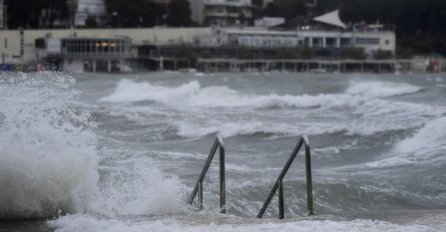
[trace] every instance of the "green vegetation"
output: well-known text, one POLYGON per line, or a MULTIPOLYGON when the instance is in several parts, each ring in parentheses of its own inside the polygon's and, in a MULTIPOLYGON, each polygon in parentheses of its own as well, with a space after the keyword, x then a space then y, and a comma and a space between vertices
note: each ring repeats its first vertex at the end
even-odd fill
POLYGON ((167 7, 167 24, 168 26, 177 27, 187 27, 191 25, 191 16, 190 3, 186 0, 172 0, 170 4, 167 7))
POLYGON ((255 57, 255 55, 247 48, 243 46, 240 46, 236 48, 236 52, 238 60, 239 59, 254 59, 255 57))
POLYGON ((8 6, 8 27, 13 29, 18 28, 54 28, 56 20, 62 20, 69 21, 69 9, 66 0, 33 0, 32 3, 28 0, 5 0, 4 4, 8 6), (42 12, 46 12, 43 15, 42 12))
POLYGON ((109 25, 113 27, 152 27, 156 25, 163 25, 164 21, 163 16, 166 12, 163 6, 157 4, 151 1, 143 0, 133 0, 129 1, 115 0, 105 0, 106 8, 107 13, 110 17, 109 25))
POLYGON ((344 48, 340 50, 340 57, 343 59, 365 59, 367 56, 363 48, 344 48))
POLYGON ((279 59, 294 59, 296 58, 294 52, 292 48, 282 48, 278 50, 277 57, 279 59))
POLYGON ((198 56, 191 46, 187 45, 180 45, 175 48, 175 58, 179 60, 184 60, 188 61, 191 67, 194 67, 198 58, 198 56))
POLYGON ((286 19, 291 19, 297 16, 302 15, 306 15, 307 11, 305 3, 303 0, 273 0, 275 1, 269 3, 263 12, 264 16, 275 17, 283 17, 286 19))
POLYGON ((446 0, 375 0, 371 1, 367 0, 344 0, 337 2, 342 2, 341 17, 345 22, 358 22, 363 21, 371 23, 379 21, 384 24, 391 24, 395 25, 398 41, 398 53, 404 52, 403 56, 407 55, 407 49, 411 49, 414 54, 426 54, 432 52, 438 52, 446 55, 446 23, 446 0))
POLYGON ((96 18, 94 16, 90 16, 86 19, 85 23, 85 27, 88 28, 96 28, 97 26, 96 18))
POLYGON ((373 58, 379 60, 387 59, 391 59, 392 57, 392 53, 389 51, 378 50, 373 54, 373 58))
POLYGON ((311 59, 315 57, 315 54, 313 49, 308 47, 309 46, 305 46, 300 49, 300 55, 302 59, 311 59))

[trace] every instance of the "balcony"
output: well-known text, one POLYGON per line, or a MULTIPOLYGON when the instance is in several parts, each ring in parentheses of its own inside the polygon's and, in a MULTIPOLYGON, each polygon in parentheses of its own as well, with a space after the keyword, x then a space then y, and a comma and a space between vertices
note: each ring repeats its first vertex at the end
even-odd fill
POLYGON ((204 0, 204 5, 215 6, 226 6, 243 7, 252 7, 251 0, 204 0))

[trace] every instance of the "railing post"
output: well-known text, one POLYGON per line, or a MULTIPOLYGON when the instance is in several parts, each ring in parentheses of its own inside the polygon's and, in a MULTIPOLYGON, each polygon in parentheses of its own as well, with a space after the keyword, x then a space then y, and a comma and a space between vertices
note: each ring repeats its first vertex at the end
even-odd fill
POLYGON ((198 184, 198 195, 199 209, 202 210, 203 208, 203 183, 201 180, 198 184))
POLYGON ((220 137, 218 137, 219 143, 219 159, 220 169, 219 167, 220 175, 220 207, 221 213, 225 214, 226 212, 226 201, 225 186, 226 188, 225 179, 225 151, 222 138, 220 137))
POLYGON ((313 203, 312 184, 311 161, 311 151, 308 138, 306 136, 302 136, 296 145, 288 160, 279 176, 266 200, 263 205, 257 217, 257 218, 261 218, 263 215, 277 190, 279 191, 279 218, 282 219, 284 218, 284 200, 283 179, 298 153, 302 146, 305 145, 305 157, 306 173, 307 195, 307 199, 308 215, 314 215, 313 203))
POLYGON ((278 185, 278 189, 279 205, 279 219, 284 219, 284 197, 283 184, 283 180, 279 180, 278 185))
POLYGON ((303 138, 305 142, 305 154, 306 174, 307 194, 307 201, 308 215, 310 216, 316 214, 314 213, 313 204, 313 196, 312 177, 311 157, 311 151, 309 142, 307 137, 305 135, 303 138))
POLYGON ((219 161, 220 187, 220 205, 221 213, 226 213, 226 201, 225 186, 226 188, 225 179, 225 150, 223 145, 223 141, 221 137, 215 139, 212 147, 204 166, 200 175, 188 200, 188 204, 192 205, 193 202, 198 192, 198 205, 200 210, 204 209, 203 208, 203 181, 211 164, 217 150, 219 150, 219 161))

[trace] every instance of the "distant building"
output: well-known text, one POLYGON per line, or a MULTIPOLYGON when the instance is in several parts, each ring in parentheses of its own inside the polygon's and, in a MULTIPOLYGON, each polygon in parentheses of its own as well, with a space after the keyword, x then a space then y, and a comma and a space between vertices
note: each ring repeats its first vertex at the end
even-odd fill
POLYGON ((77 9, 75 13, 74 21, 74 25, 77 27, 82 27, 86 25, 86 21, 88 17, 94 17, 99 25, 103 24, 106 19, 105 20, 106 14, 106 10, 104 0, 78 0, 77 3, 77 9))
POLYGON ((226 26, 243 25, 247 25, 252 20, 253 16, 252 12, 253 6, 251 0, 190 0, 192 15, 192 21, 200 25, 207 25, 209 26, 213 25, 226 26))
POLYGON ((4 0, 0 0, 0 29, 2 29, 6 28, 6 9, 4 5, 4 0))
POLYGON ((212 46, 216 47, 225 46, 242 46, 259 49, 307 47, 317 50, 325 50, 334 52, 344 48, 363 48, 366 54, 371 57, 378 51, 388 52, 393 55, 395 54, 396 40, 394 28, 379 24, 370 25, 368 24, 356 24, 349 27, 342 22, 339 18, 338 11, 334 11, 327 14, 320 16, 314 18, 312 23, 309 24, 297 25, 297 30, 287 30, 269 29, 264 27, 250 28, 241 28, 237 27, 227 28, 214 28, 212 35, 203 37, 200 41, 203 46, 212 46))
POLYGON ((168 5, 171 1, 172 0, 151 0, 154 2, 158 4, 168 5))

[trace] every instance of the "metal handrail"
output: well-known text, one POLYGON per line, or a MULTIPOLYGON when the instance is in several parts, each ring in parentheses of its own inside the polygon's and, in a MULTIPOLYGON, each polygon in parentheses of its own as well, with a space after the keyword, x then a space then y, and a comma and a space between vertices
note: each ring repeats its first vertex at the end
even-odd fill
POLYGON ((207 159, 200 175, 192 192, 188 201, 189 206, 190 204, 191 206, 198 192, 199 209, 202 210, 203 208, 203 181, 213 159, 217 149, 219 149, 220 179, 220 212, 226 214, 226 205, 225 186, 226 188, 225 181, 225 151, 222 138, 221 137, 217 137, 214 142, 211 149, 207 159))
POLYGON ((307 195, 307 199, 308 215, 314 215, 313 202, 312 185, 311 162, 311 152, 308 138, 306 136, 302 136, 296 145, 288 160, 274 185, 268 197, 264 203, 257 217, 258 218, 262 218, 262 217, 273 197, 276 191, 279 190, 279 219, 284 219, 284 200, 283 183, 283 179, 298 153, 303 144, 305 147, 305 153, 306 175, 307 195))

